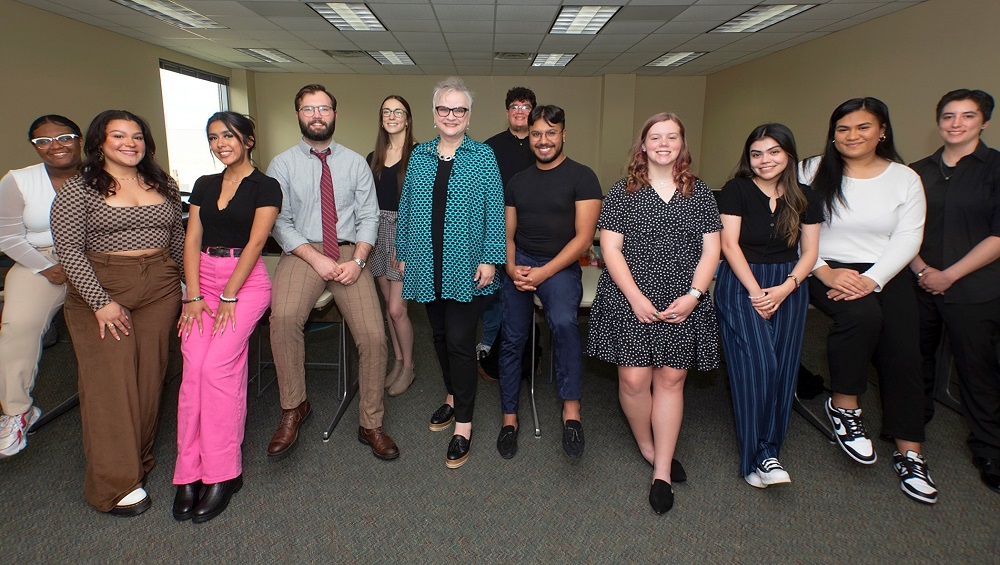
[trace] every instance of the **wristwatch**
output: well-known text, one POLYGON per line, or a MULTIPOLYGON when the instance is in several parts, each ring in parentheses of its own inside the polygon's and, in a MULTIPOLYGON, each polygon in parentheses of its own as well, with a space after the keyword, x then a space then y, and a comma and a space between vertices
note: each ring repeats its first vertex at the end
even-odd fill
POLYGON ((353 257, 352 259, 362 270, 365 266, 367 262, 357 257, 353 257))

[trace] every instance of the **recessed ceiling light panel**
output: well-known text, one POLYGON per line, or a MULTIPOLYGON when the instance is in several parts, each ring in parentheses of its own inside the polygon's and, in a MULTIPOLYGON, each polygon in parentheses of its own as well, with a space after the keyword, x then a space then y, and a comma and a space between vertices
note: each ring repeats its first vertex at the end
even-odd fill
POLYGON ((597 34, 616 13, 620 10, 620 6, 563 6, 548 33, 555 34, 581 34, 592 35, 597 34))
POLYGON ((227 27, 214 21, 207 17, 170 0, 112 0, 113 2, 178 27, 188 29, 224 29, 227 27))
POLYGON ((781 4, 779 5, 764 5, 753 8, 715 28, 710 32, 733 33, 750 33, 759 31, 777 23, 783 21, 812 8, 816 6, 815 4, 781 4))
POLYGON ((651 67, 678 67, 707 53, 704 52, 670 52, 645 65, 651 67))
POLYGON ((386 29, 365 3, 314 2, 309 2, 306 4, 341 31, 386 31, 386 29))
POLYGON ((539 53, 534 59, 532 63, 532 67, 565 67, 577 54, 571 54, 553 53, 549 54, 545 53, 539 53))
POLYGON ((368 54, 382 65, 387 66, 398 66, 396 65, 410 66, 414 65, 414 63, 405 51, 369 51, 368 54))
POLYGON ((302 61, 300 61, 276 49, 264 48, 235 48, 235 50, 269 63, 297 63, 302 61))

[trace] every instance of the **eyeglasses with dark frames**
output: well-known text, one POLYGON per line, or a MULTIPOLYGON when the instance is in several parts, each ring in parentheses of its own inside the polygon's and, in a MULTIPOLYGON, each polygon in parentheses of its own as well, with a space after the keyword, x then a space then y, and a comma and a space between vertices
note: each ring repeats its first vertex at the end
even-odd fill
POLYGON ((455 107, 453 108, 445 106, 436 106, 435 110, 438 116, 443 118, 448 116, 450 112, 452 114, 457 118, 463 118, 469 110, 469 108, 463 107, 455 107))
POLYGON ((40 148, 44 148, 50 146, 53 142, 57 142, 63 146, 67 146, 71 145, 73 141, 80 138, 80 136, 76 134, 64 134, 54 137, 44 137, 34 138, 30 140, 33 145, 40 148))

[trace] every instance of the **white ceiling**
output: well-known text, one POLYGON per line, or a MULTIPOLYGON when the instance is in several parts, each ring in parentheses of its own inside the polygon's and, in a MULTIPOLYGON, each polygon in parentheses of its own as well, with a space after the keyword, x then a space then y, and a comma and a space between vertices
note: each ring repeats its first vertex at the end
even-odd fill
POLYGON ((387 28, 386 32, 340 32, 305 4, 305 0, 176 0, 181 4, 229 28, 192 30, 180 29, 107 0, 17 0, 25 4, 231 68, 244 68, 259 72, 277 72, 444 75, 452 74, 516 76, 520 75, 597 76, 616 73, 650 75, 707 75, 918 4, 924 0, 797 0, 820 5, 757 33, 705 33, 758 4, 794 3, 794 0, 491 0, 369 0, 365 2, 387 28), (547 33, 561 5, 599 4, 624 6, 597 35, 551 35, 547 33), (531 67, 531 60, 493 60, 496 52, 579 53, 568 66, 561 68, 531 67), (416 66, 383 66, 369 57, 335 58, 323 50, 354 51, 405 50, 416 66), (675 69, 643 66, 669 51, 709 51, 703 56, 675 69), (283 64, 264 63, 234 48, 275 48, 302 62, 283 64))

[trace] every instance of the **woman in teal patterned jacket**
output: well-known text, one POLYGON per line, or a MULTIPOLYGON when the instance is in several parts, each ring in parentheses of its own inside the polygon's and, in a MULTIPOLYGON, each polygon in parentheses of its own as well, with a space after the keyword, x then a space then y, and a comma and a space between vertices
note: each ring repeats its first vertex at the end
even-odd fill
POLYGON ((410 156, 399 205, 395 256, 403 273, 403 298, 425 303, 447 392, 445 403, 431 416, 431 431, 445 431, 454 420, 455 430, 447 451, 446 464, 450 469, 462 466, 469 456, 472 422, 477 380, 475 348, 476 330, 482 297, 497 291, 501 285, 494 278, 496 265, 506 263, 505 232, 502 182, 493 152, 487 145, 471 140, 466 134, 471 114, 472 94, 460 79, 453 77, 438 84, 433 97, 434 123, 440 134, 438 138, 415 147, 410 156))

